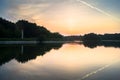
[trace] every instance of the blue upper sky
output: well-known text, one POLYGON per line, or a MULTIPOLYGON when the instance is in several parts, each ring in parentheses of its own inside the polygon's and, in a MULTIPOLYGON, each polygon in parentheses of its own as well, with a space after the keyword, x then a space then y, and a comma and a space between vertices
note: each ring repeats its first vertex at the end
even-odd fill
MULTIPOLYGON (((0 0, 0 17, 9 18, 7 19, 13 20, 16 18, 11 18, 11 16, 17 17, 16 16, 16 14, 12 14, 12 10, 18 9, 17 8, 18 6, 22 4, 55 4, 64 2, 68 2, 73 1, 71 0, 0 0)), ((108 13, 120 18, 120 14, 119 16, 120 12, 120 0, 82 0, 88 2, 90 4, 103 10, 107 12, 108 13)), ((73 0, 74 1, 76 0, 73 0)))
POLYGON ((88 2, 96 6, 96 7, 100 7, 99 8, 104 10, 105 11, 109 13, 113 13, 117 15, 114 16, 119 16, 120 18, 120 0, 85 0, 88 2))

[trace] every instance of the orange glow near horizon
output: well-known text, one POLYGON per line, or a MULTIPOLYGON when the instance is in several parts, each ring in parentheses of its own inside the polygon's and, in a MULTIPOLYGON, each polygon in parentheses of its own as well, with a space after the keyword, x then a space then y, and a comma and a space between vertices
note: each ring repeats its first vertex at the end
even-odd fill
MULTIPOLYGON (((25 67, 23 68, 28 70, 28 69, 32 70, 30 65, 34 65, 31 67, 36 66, 34 67, 39 67, 40 70, 43 67, 47 68, 46 67, 50 69, 51 68, 59 70, 63 70, 69 72, 69 71, 71 72, 75 72, 79 70, 85 70, 89 67, 97 65, 105 65, 112 64, 116 62, 119 62, 120 60, 120 54, 118 52, 120 51, 118 47, 118 49, 112 48, 108 47, 110 48, 99 47, 94 49, 86 48, 82 45, 76 44, 66 44, 62 46, 59 50, 55 50, 53 49, 49 52, 48 52, 43 56, 39 56, 34 60, 30 61, 26 64, 23 64, 21 65, 25 67)), ((38 68, 33 68, 36 69, 38 68)))
POLYGON ((112 33, 119 32, 119 24, 116 22, 112 20, 99 18, 99 20, 97 17, 93 19, 92 20, 92 16, 91 19, 87 19, 85 18, 81 20, 81 19, 74 18, 68 17, 70 18, 66 18, 62 20, 59 19, 55 21, 47 21, 49 22, 39 21, 39 20, 35 22, 39 25, 41 25, 41 23, 49 30, 53 32, 60 32, 62 34, 72 35, 79 34, 83 34, 92 32, 99 33, 112 33))
MULTIPOLYGON (((46 28, 52 32, 58 32, 64 35, 69 35, 84 34, 92 32, 97 33, 115 33, 120 32, 119 27, 120 26, 119 22, 113 19, 112 18, 98 12, 92 9, 87 6, 83 5, 81 6, 73 4, 75 5, 72 5, 64 3, 63 4, 59 4, 59 5, 57 4, 53 6, 56 6, 49 9, 51 10, 46 11, 43 13, 38 13, 40 12, 36 10, 38 9, 32 9, 30 5, 27 7, 27 5, 25 5, 27 9, 27 11, 24 11, 24 9, 20 10, 18 13, 24 15, 24 16, 28 14, 28 13, 31 14, 31 8, 34 12, 35 11, 34 15, 33 15, 27 20, 32 21, 38 24, 38 25, 42 25, 46 27, 46 28), (29 7, 30 6, 30 9, 29 7)), ((36 7, 35 5, 33 8, 36 7)), ((47 6, 49 5, 44 5, 47 6)), ((19 8, 21 9, 21 7, 19 8)), ((23 6, 22 8, 24 8, 23 6)))

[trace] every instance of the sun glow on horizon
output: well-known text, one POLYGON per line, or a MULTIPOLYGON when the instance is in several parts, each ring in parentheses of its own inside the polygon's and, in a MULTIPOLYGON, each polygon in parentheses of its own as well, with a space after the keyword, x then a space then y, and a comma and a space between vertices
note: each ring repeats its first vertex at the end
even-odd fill
POLYGON ((58 32, 62 34, 69 35, 83 34, 91 32, 100 33, 111 33, 120 32, 119 30, 119 26, 120 26, 119 22, 118 22, 103 14, 102 14, 83 4, 69 3, 66 2, 62 3, 54 4, 54 7, 47 4, 40 6, 40 4, 38 4, 30 6, 30 3, 29 5, 25 5, 24 4, 25 8, 22 6, 18 6, 20 7, 18 13, 16 14, 21 15, 27 16, 26 17, 27 19, 36 23, 39 25, 43 25, 44 26, 49 30, 52 32, 58 32), (39 7, 49 8, 49 9, 42 12, 40 11, 39 7), (32 12, 30 11, 33 10, 32 12), (29 16, 28 14, 29 12, 29 16))

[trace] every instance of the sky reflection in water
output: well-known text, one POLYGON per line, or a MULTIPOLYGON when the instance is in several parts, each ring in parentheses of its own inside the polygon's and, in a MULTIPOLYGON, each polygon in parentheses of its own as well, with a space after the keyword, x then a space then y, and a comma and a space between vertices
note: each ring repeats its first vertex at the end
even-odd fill
MULTIPOLYGON (((84 45, 74 44, 64 44, 60 49, 56 50, 57 49, 52 49, 48 52, 47 52, 43 55, 35 57, 37 58, 27 61, 29 62, 23 63, 16 61, 16 59, 13 59, 9 62, 1 66, 0 67, 0 80, 19 80, 17 79, 24 80, 82 80, 80 79, 87 80, 92 79, 91 76, 95 77, 94 78, 93 80, 98 80, 103 78, 103 79, 107 77, 108 79, 110 76, 108 74, 110 70, 114 70, 112 71, 113 73, 115 69, 117 71, 114 67, 115 67, 119 66, 120 56, 120 50, 119 48, 107 47, 108 48, 103 47, 103 46, 92 49, 82 46, 84 45), (112 69, 103 73, 103 74, 107 76, 96 75, 107 69, 109 69, 110 66, 112 69), (118 66, 115 66, 116 65, 118 66)), ((113 77, 114 79, 114 75, 112 75, 113 77)), ((120 77, 118 76, 117 76, 118 78, 120 77)), ((120 69, 120 68, 116 68, 119 69, 120 69)))

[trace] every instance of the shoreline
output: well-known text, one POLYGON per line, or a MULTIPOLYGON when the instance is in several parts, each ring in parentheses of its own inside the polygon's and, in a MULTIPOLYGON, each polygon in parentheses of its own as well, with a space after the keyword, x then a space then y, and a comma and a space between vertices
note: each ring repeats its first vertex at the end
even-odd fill
POLYGON ((35 44, 44 43, 48 44, 53 43, 53 44, 58 43, 74 43, 72 42, 77 43, 81 43, 83 41, 45 41, 41 42, 37 41, 0 41, 0 44, 35 44))
POLYGON ((40 42, 36 41, 0 41, 0 44, 38 44, 40 42))
MULTIPOLYGON (((0 41, 0 44, 38 44, 41 42, 38 41, 0 41)), ((40 43, 71 43, 75 41, 44 41, 42 42, 40 43)), ((81 42, 81 41, 80 40, 80 42, 81 42)), ((76 43, 77 43, 77 42, 76 41, 76 43)))
MULTIPOLYGON (((38 41, 0 41, 0 44, 39 44, 40 42, 38 41)), ((49 43, 47 44, 52 43, 74 43, 72 42, 77 43, 82 43, 84 41, 45 41, 41 42, 41 43, 49 43)), ((120 40, 102 40, 102 42, 120 42, 120 40)))

